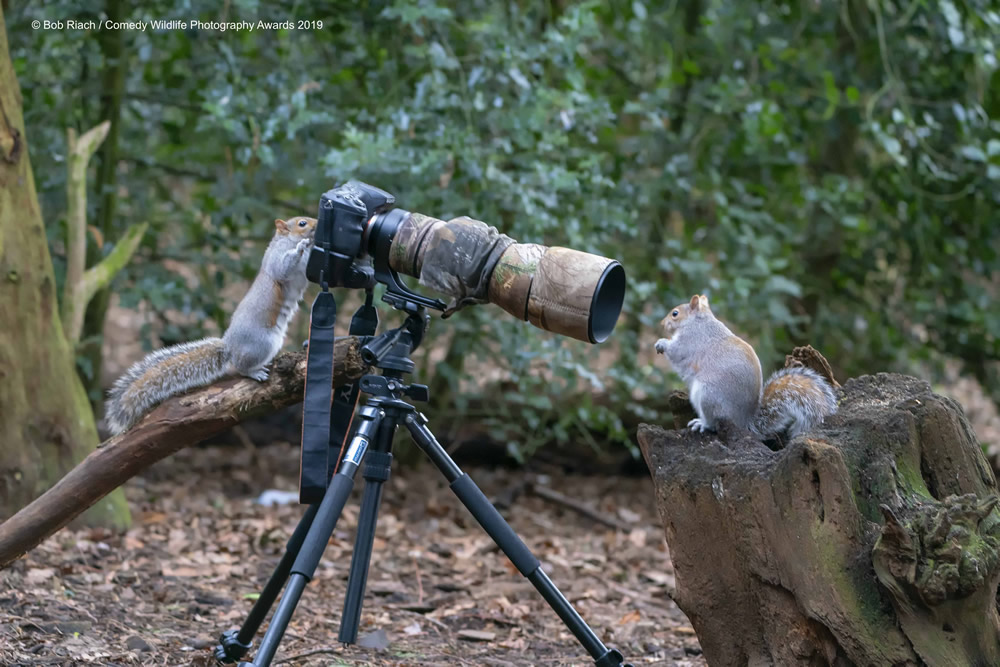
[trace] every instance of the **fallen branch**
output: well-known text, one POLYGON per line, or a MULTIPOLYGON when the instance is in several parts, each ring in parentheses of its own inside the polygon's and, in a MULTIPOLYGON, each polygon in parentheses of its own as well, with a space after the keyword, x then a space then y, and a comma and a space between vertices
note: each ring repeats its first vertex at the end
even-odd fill
MULTIPOLYGON (((269 379, 262 383, 246 378, 230 378, 164 402, 128 431, 110 439, 89 455, 46 492, 0 525, 0 568, 3 568, 64 526, 93 504, 148 466, 185 447, 192 445, 250 418, 273 412, 302 400, 305 372, 305 355, 301 353, 284 353, 274 359, 269 379)), ((336 340, 333 385, 340 386, 360 377, 367 369, 361 360, 357 338, 345 337, 336 340)))
POLYGON ((583 516, 613 529, 628 533, 632 528, 624 523, 592 508, 579 501, 540 484, 534 483, 527 486, 530 492, 544 499, 579 513, 583 516))

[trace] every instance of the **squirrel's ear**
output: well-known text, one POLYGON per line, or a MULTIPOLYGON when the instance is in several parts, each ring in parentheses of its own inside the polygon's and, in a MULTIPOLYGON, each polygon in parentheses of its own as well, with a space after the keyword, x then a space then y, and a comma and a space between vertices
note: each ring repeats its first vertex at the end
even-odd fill
POLYGON ((697 310, 699 306, 699 295, 694 295, 691 299, 689 306, 692 310, 697 310))
POLYGON ((698 296, 699 304, 699 308, 709 309, 709 304, 707 296, 703 295, 698 296))
POLYGON ((287 233, 290 231, 288 225, 285 220, 277 219, 275 221, 276 230, 280 232, 287 233))

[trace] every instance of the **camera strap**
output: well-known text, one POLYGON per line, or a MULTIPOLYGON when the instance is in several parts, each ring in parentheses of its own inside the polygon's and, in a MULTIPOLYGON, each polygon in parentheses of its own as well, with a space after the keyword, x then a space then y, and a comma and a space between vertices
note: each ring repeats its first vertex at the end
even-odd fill
POLYGON ((317 296, 312 305, 303 402, 303 418, 300 463, 300 503, 311 504, 321 501, 326 489, 328 469, 328 452, 331 442, 331 407, 333 395, 334 332, 337 310, 336 302, 332 294, 324 288, 317 296))
MULTIPOLYGON (((328 462, 328 478, 335 474, 343 457, 360 393, 358 380, 338 388, 334 393, 334 399, 331 411, 330 438, 329 443, 331 451, 339 441, 340 445, 339 453, 333 460, 328 462)), ((374 336, 378 323, 378 315, 373 303, 373 292, 370 288, 366 293, 365 303, 357 310, 352 318, 349 330, 350 336, 374 336)))
MULTIPOLYGON (((313 304, 307 360, 303 418, 303 429, 300 462, 300 503, 309 504, 319 502, 323 497, 330 477, 336 472, 349 436, 353 417, 360 393, 358 381, 344 385, 336 390, 332 389, 334 325, 336 317, 336 304, 330 292, 321 292, 313 304), (330 451, 338 451, 337 455, 331 460, 329 455, 330 451)), ((370 336, 375 333, 378 323, 377 311, 373 305, 373 293, 368 289, 365 302, 352 317, 349 334, 353 336, 370 336)))

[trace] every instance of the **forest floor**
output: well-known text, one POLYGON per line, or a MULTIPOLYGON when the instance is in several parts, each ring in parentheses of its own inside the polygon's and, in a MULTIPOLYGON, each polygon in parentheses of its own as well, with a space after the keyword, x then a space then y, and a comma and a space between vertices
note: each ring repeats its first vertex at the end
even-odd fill
MULTIPOLYGON (((191 448, 159 463, 125 485, 135 525, 123 537, 92 530, 63 530, 0 574, 0 665, 213 665, 211 653, 221 630, 239 626, 279 558, 303 508, 297 504, 265 506, 255 502, 266 488, 294 491, 298 472, 298 448, 286 443, 267 446, 191 448)), ((358 512, 361 478, 278 650, 274 665, 592 665, 583 649, 459 503, 434 467, 423 465, 396 466, 383 496, 358 644, 344 648, 337 638, 358 512)), ((618 647, 634 665, 704 666, 693 628, 669 597, 674 585, 671 562, 655 513, 650 477, 578 476, 547 469, 545 475, 504 468, 469 467, 468 471, 542 562, 545 570, 607 645, 618 647), (525 487, 525 482, 561 493, 601 514, 614 529, 525 487)))
MULTIPOLYGON (((304 508, 296 503, 268 506, 256 502, 264 490, 295 491, 298 473, 298 447, 282 442, 259 448, 248 442, 243 446, 189 448, 151 467, 123 487, 133 510, 133 527, 123 536, 92 530, 64 529, 0 573, 0 665, 213 665, 212 652, 221 630, 239 627, 275 565, 304 508)), ((360 479, 314 578, 307 587, 273 665, 466 665, 470 666, 593 665, 579 644, 458 502, 435 469, 426 465, 396 466, 385 489, 357 645, 343 647, 337 638, 358 512, 360 479)), ((605 643, 621 649, 633 665, 705 666, 692 626, 670 598, 674 583, 671 561, 655 514, 652 484, 648 474, 633 477, 566 474, 554 466, 533 461, 528 471, 501 467, 465 467, 541 561, 545 570, 605 643), (604 517, 599 522, 546 497, 545 489, 558 492, 604 517)), ((938 389, 962 402, 995 467, 1000 463, 1000 414, 976 383, 961 379, 954 368, 938 389)), ((118 322, 107 337, 120 368, 112 368, 110 378, 142 352, 113 337, 137 322, 118 322)))

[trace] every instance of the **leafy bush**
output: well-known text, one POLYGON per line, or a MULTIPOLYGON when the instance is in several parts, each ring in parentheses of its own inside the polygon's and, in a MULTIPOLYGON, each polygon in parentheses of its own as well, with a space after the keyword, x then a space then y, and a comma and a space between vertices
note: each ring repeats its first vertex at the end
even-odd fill
MULTIPOLYGON (((190 325, 166 331, 168 340, 197 336, 204 321, 226 324, 219 293, 233 280, 252 276, 273 217, 312 211, 322 190, 351 177, 394 191, 401 206, 446 218, 466 214, 493 224, 519 240, 569 246, 618 258, 628 270, 629 289, 611 354, 537 331, 487 307, 470 309, 432 330, 450 349, 434 370, 439 409, 463 416, 483 387, 471 381, 489 364, 515 388, 479 418, 500 426, 523 457, 542 441, 593 438, 629 443, 627 423, 656 418, 655 399, 669 383, 663 363, 653 364, 654 326, 670 306, 697 292, 709 293, 717 313, 753 340, 765 366, 773 366, 792 345, 809 341, 828 355, 842 375, 896 368, 939 354, 955 355, 997 392, 1000 382, 989 374, 1000 356, 1000 311, 995 307, 1000 241, 1000 98, 997 65, 1000 13, 986 0, 882 3, 691 2, 459 2, 351 2, 332 10, 236 1, 225 20, 322 19, 323 30, 233 31, 176 30, 119 33, 125 59, 108 59, 107 34, 28 30, 31 19, 93 14, 75 1, 14 7, 7 19, 44 209, 53 222, 62 214, 64 127, 87 127, 100 120, 108 73, 120 67, 124 80, 117 188, 122 193, 110 236, 132 218, 153 222, 143 255, 118 286, 123 302, 188 312, 190 325), (198 271, 198 290, 177 274, 177 262, 198 271)), ((173 3, 159 2, 131 11, 130 19, 176 16, 173 3)), ((222 21, 216 5, 195 0, 184 16, 222 21)))

